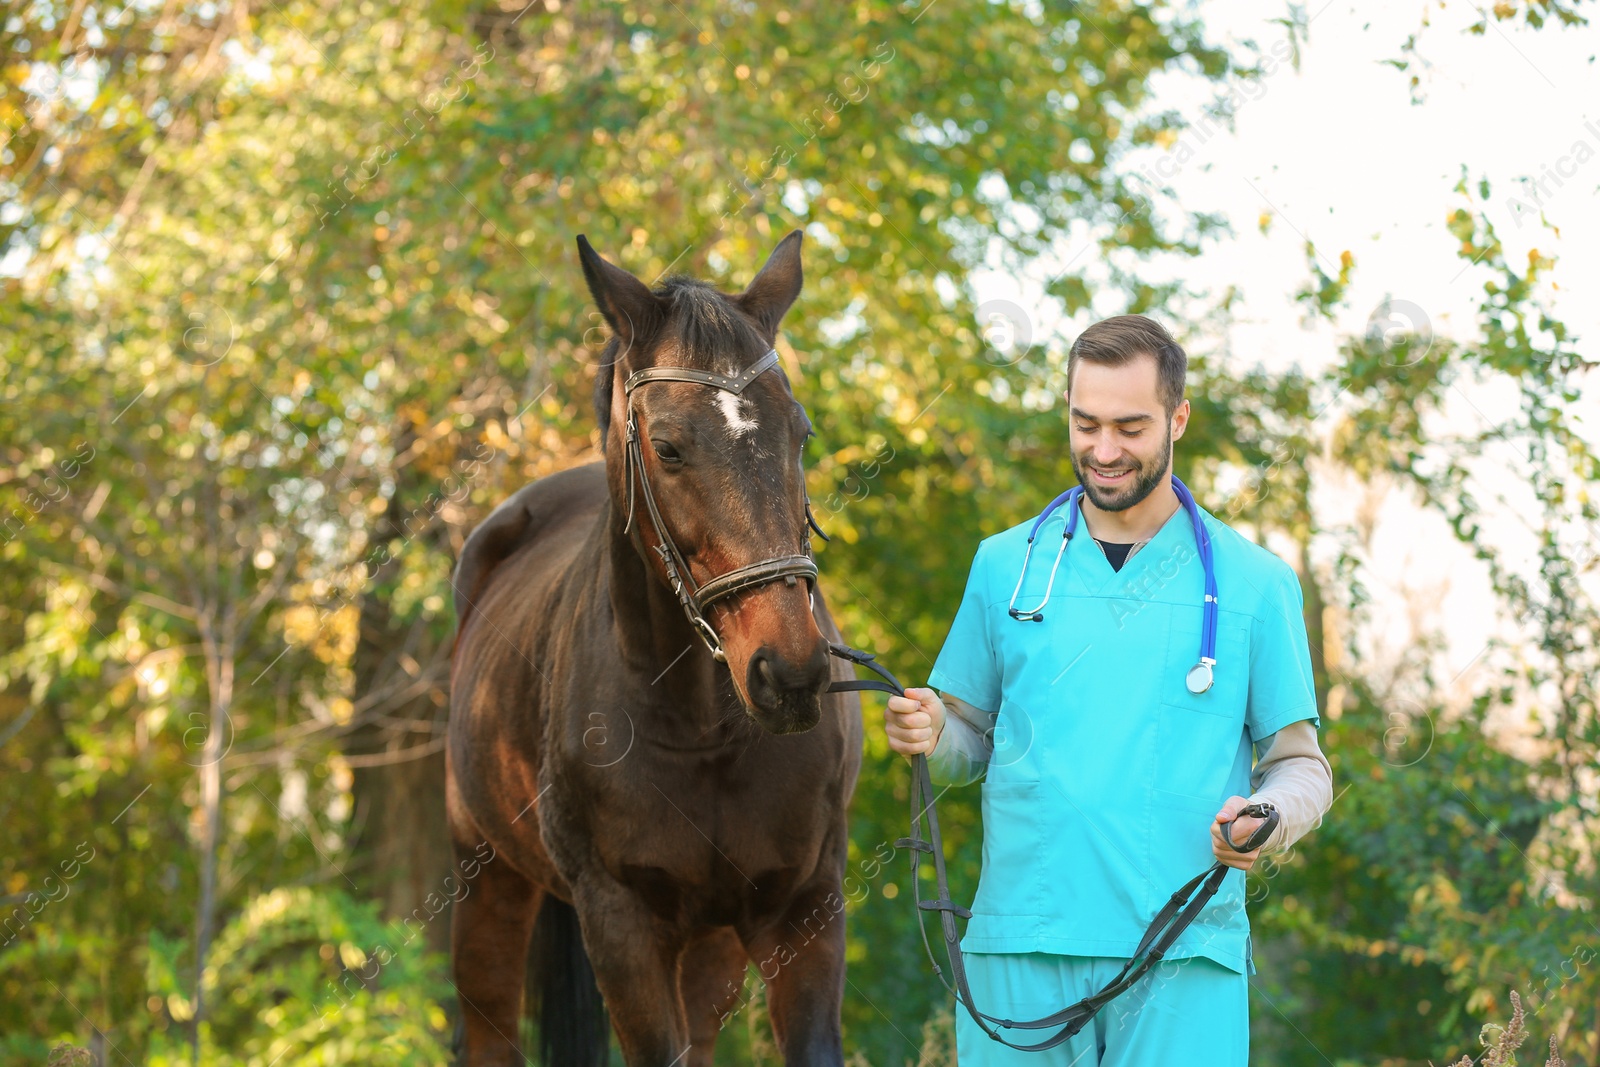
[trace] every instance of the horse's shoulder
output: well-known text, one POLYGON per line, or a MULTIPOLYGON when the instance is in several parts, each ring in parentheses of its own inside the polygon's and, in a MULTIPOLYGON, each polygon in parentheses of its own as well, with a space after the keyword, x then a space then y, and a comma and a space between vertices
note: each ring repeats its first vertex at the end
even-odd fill
POLYGON ((513 492, 474 529, 466 540, 451 581, 459 629, 482 594, 492 573, 508 558, 553 525, 584 514, 592 514, 607 495, 604 463, 596 462, 561 471, 536 480, 513 492))

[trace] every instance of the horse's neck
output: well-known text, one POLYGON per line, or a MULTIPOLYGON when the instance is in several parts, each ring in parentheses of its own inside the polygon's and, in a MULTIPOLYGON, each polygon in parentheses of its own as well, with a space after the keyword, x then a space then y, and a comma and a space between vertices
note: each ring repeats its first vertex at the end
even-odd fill
POLYGON ((602 556, 598 570, 599 594, 609 599, 611 628, 625 669, 643 679, 642 700, 649 705, 663 708, 668 721, 651 722, 651 733, 668 733, 711 742, 713 731, 728 718, 724 704, 728 695, 727 669, 714 662, 700 639, 691 627, 675 594, 650 571, 629 537, 621 532, 620 510, 609 500, 601 515, 602 556))

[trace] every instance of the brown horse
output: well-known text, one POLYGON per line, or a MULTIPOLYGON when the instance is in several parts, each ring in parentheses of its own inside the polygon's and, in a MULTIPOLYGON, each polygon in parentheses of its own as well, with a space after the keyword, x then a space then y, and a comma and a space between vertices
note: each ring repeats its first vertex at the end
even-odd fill
POLYGON ((740 997, 747 963, 757 964, 786 1064, 842 1065, 840 1013, 845 976, 842 876, 846 862, 846 811, 860 767, 862 726, 856 694, 824 694, 828 682, 853 675, 827 651, 840 638, 815 577, 800 449, 811 428, 773 352, 778 324, 801 290, 800 231, 789 233, 745 291, 734 296, 679 276, 653 290, 576 239, 588 287, 614 334, 605 348, 594 395, 605 460, 538 480, 506 500, 469 537, 453 581, 459 628, 454 656, 448 746, 448 815, 461 868, 474 875, 453 916, 453 961, 467 1065, 523 1064, 516 1039, 526 966, 543 990, 543 1057, 563 1067, 606 1063, 606 1013, 629 1066, 710 1065, 715 1036, 740 997), (567 948, 527 964, 536 916, 542 931, 567 932, 567 948))

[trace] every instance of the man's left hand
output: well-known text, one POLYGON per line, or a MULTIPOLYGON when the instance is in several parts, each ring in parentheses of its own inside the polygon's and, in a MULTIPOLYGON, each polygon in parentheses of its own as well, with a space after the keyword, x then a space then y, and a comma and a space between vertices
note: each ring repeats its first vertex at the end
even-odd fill
MULTIPOLYGON (((1227 866, 1247 871, 1251 869, 1260 854, 1260 848, 1250 852, 1238 852, 1228 847, 1223 838, 1223 826, 1250 802, 1246 797, 1231 796, 1214 818, 1211 829, 1213 856, 1227 866)), ((1244 842, 1265 820, 1250 815, 1238 818, 1230 828, 1232 839, 1237 842, 1244 842)))

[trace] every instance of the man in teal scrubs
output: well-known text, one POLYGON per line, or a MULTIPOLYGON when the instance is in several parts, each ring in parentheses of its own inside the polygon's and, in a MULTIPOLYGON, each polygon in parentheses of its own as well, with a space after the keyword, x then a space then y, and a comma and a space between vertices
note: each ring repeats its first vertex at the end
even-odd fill
MULTIPOLYGON (((1038 622, 1009 615, 1033 519, 981 540, 962 599, 927 685, 889 700, 885 716, 891 747, 904 754, 928 753, 934 781, 951 786, 982 778, 983 869, 963 941, 975 1003, 985 1014, 1012 1019, 1038 1018, 1096 992, 1122 968, 1167 897, 1216 858, 1236 869, 1158 967, 1069 1041, 1045 1053, 1016 1052, 987 1037, 961 1008, 957 1012, 958 1059, 962 1064, 1103 1067, 1243 1067, 1248 1053, 1248 975, 1254 972, 1244 898, 1244 874, 1263 852, 1281 851, 1319 823, 1332 802, 1331 771, 1315 740, 1319 723, 1299 578, 1288 564, 1199 508, 1212 543, 1219 609, 1213 686, 1190 693, 1184 678, 1200 656, 1204 586, 1194 527, 1171 484, 1172 446, 1189 422, 1184 353, 1164 328, 1145 316, 1126 315, 1093 324, 1071 347, 1067 391, 1071 463, 1084 492, 1079 521, 1038 622), (1223 846, 1219 828, 1249 801, 1276 804, 1280 826, 1258 851, 1242 855, 1223 846)), ((1042 527, 1014 605, 1026 613, 1043 601, 1069 508, 1063 505, 1042 527)), ((1244 840, 1261 821, 1242 816, 1233 827, 1234 840, 1244 840)), ((999 1031, 1018 1044, 1037 1042, 1047 1031, 999 1031)))

